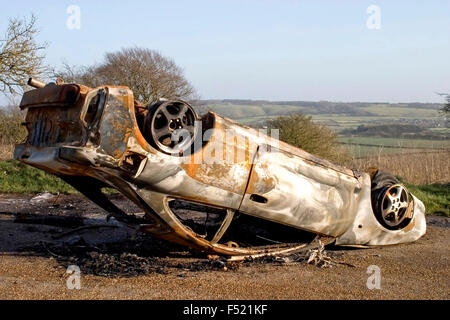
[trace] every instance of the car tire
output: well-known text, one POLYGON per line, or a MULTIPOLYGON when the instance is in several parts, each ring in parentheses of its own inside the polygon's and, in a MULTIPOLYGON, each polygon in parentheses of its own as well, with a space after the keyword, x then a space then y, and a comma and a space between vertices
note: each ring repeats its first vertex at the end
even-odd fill
POLYGON ((391 230, 398 230, 407 226, 411 219, 407 215, 407 211, 410 210, 410 204, 412 200, 412 197, 404 186, 400 184, 399 180, 391 174, 380 170, 379 170, 372 176, 371 185, 371 196, 372 208, 379 223, 384 227, 391 230))

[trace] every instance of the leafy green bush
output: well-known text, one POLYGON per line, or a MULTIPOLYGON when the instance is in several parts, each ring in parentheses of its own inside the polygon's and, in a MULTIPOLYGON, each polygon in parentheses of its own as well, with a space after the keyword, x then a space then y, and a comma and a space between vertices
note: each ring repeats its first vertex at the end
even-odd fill
POLYGON ((339 163, 344 163, 349 160, 350 157, 347 151, 340 146, 337 141, 337 134, 333 131, 321 125, 315 124, 310 116, 306 116, 302 113, 290 114, 292 115, 281 116, 275 119, 268 121, 268 129, 279 129, 279 138, 280 140, 320 157, 339 163))

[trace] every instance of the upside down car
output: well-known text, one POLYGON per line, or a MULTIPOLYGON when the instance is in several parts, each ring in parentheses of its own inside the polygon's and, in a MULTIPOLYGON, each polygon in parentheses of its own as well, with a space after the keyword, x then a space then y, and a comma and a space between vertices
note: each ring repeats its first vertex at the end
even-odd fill
POLYGON ((182 100, 161 100, 146 106, 135 100, 132 92, 128 87, 104 85, 93 89, 79 84, 45 83, 30 78, 29 83, 34 89, 24 93, 20 107, 27 110, 24 124, 29 132, 26 140, 15 147, 14 158, 22 162, 58 176, 105 210, 116 219, 142 232, 207 253, 235 256, 254 255, 278 252, 309 243, 318 237, 336 245, 359 246, 378 246, 411 242, 420 238, 426 231, 425 208, 422 202, 413 195, 392 175, 376 169, 364 173, 334 164, 212 112, 199 117, 192 106, 182 100), (114 204, 104 192, 104 188, 114 188, 138 206, 143 211, 132 214, 114 204))

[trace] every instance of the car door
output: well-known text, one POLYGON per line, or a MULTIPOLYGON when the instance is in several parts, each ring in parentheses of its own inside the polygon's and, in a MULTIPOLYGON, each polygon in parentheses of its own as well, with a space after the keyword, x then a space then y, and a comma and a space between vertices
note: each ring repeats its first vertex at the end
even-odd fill
POLYGON ((340 168, 333 168, 332 165, 301 150, 281 144, 279 149, 260 145, 252 168, 247 188, 239 211, 255 216, 313 232, 334 236, 341 234, 345 231, 354 219, 356 212, 356 202, 360 188, 358 180, 354 177, 351 170, 340 168))

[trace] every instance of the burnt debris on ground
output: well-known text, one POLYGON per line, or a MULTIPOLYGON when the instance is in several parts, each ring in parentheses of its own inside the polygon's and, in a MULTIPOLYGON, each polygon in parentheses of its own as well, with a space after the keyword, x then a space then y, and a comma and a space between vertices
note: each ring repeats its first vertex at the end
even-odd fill
MULTIPOLYGON (((41 197, 39 201, 30 202, 33 196, 13 195, 0 195, 0 253, 5 254, 27 254, 53 258, 60 266, 78 265, 83 273, 108 277, 130 277, 154 273, 160 274, 205 271, 226 271, 239 269, 239 267, 254 264, 300 265, 311 264, 321 267, 331 267, 339 265, 354 267, 344 261, 345 250, 327 250, 321 245, 287 255, 267 256, 256 259, 248 258, 241 261, 229 261, 226 257, 210 256, 192 251, 184 247, 138 233, 113 219, 106 223, 106 213, 79 195, 62 195, 41 197)), ((136 212, 140 210, 120 195, 110 195, 112 199, 125 210, 136 212)))

